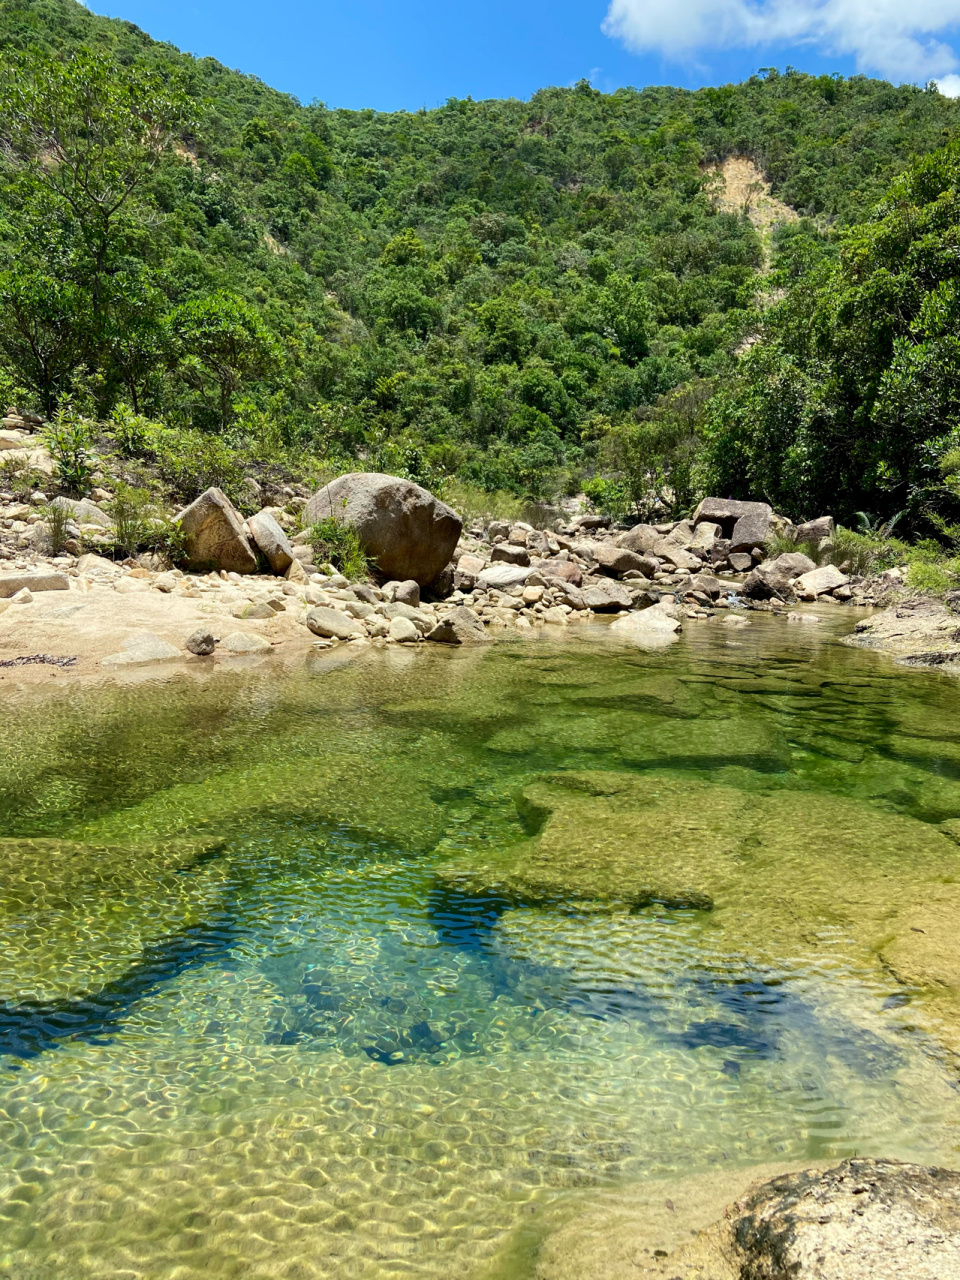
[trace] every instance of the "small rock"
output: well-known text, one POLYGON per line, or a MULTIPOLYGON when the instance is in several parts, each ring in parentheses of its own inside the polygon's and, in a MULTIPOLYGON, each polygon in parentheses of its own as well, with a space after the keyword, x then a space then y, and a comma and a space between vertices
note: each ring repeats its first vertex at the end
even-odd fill
POLYGON ((308 629, 314 634, 324 638, 333 638, 346 640, 360 634, 365 634, 365 630, 359 621, 344 614, 333 608, 322 606, 317 606, 308 612, 305 619, 308 629))
POLYGON ((416 642, 420 633, 414 625, 408 618, 399 615, 392 618, 389 624, 389 638, 399 643, 409 643, 416 642))
POLYGON ((233 615, 239 618, 258 620, 271 619, 274 615, 274 611, 267 602, 261 601, 243 606, 239 606, 233 615))
POLYGON ((12 603, 27 604, 33 602, 34 598, 33 594, 28 588, 24 587, 13 595, 11 598, 12 603))
POLYGON ((213 653, 216 645, 215 637, 209 629, 201 628, 191 634, 185 642, 185 648, 191 653, 198 656, 207 656, 213 653))
POLYGON ((420 587, 416 580, 410 579, 398 583, 394 593, 394 600, 417 608, 420 604, 420 587))
POLYGON ((487 643, 490 639, 478 615, 471 609, 465 606, 457 606, 425 636, 427 640, 441 643, 457 645, 464 644, 487 643))

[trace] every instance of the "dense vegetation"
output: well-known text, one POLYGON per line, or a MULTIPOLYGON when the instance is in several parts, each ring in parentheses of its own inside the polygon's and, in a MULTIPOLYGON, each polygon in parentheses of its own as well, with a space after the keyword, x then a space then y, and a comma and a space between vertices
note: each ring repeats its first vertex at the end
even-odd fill
POLYGON ((621 511, 659 500, 681 508, 703 484, 771 499, 795 515, 866 506, 889 515, 936 472, 958 409, 954 392, 930 388, 931 368, 950 359, 950 293, 939 312, 920 295, 951 275, 952 205, 923 232, 894 228, 898 208, 927 199, 923 167, 896 187, 880 222, 862 223, 906 165, 951 137, 960 108, 931 89, 773 71, 721 89, 544 89, 528 102, 452 100, 435 112, 381 113, 305 106, 209 59, 193 59, 121 22, 97 17, 72 0, 6 0, 0 12, 3 87, 0 91, 0 395, 48 414, 69 412, 107 423, 120 452, 145 459, 184 496, 215 479, 238 494, 247 461, 267 458, 290 469, 362 465, 543 499, 586 485, 597 502, 621 511), (717 208, 714 164, 733 154, 754 157, 780 197, 804 216, 780 231, 772 252, 746 217, 717 208), (896 266, 897 234, 917 241, 910 266, 896 266), (910 366, 908 346, 929 345, 930 368, 910 366), (923 413, 916 410, 910 378, 927 380, 923 413), (892 272, 905 288, 895 298, 880 285, 892 272), (857 334, 848 344, 840 332, 852 315, 857 334), (761 334, 745 360, 736 353, 761 334))

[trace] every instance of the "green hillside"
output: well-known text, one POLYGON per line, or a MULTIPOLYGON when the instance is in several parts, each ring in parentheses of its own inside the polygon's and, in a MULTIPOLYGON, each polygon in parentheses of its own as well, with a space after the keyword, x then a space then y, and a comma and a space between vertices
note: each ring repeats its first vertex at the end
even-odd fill
MULTIPOLYGON (((900 171, 953 136, 960 106, 935 92, 858 77, 845 79, 770 72, 718 90, 545 88, 528 102, 452 100, 435 111, 384 113, 305 106, 209 59, 192 59, 124 22, 96 17, 73 0, 5 0, 0 10, 2 163, 0 217, 0 388, 8 400, 49 413, 67 407, 105 423, 119 418, 123 448, 150 461, 184 493, 211 476, 239 483, 243 459, 268 458, 291 469, 355 461, 436 484, 451 476, 484 488, 545 499, 590 481, 597 502, 627 507, 651 484, 682 505, 705 473, 700 441, 716 392, 734 377, 744 339, 755 335, 765 306, 835 256, 841 229, 864 221, 900 171), (715 164, 732 155, 750 156, 800 218, 778 232, 769 273, 765 247, 748 218, 717 206, 715 164), (131 422, 123 404, 167 431, 131 422), (108 219, 110 192, 130 191, 108 219)), ((727 488, 754 483, 725 450, 727 488)))

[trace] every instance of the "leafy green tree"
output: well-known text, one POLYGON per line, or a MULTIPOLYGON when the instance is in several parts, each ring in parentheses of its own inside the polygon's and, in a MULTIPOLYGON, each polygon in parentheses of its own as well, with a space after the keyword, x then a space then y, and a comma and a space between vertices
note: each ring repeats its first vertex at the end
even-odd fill
POLYGON ((50 415, 70 388, 75 374, 83 364, 87 352, 86 335, 91 319, 89 296, 84 289, 68 280, 21 268, 0 275, 0 350, 8 367, 14 370, 25 385, 34 391, 45 414, 50 415))
POLYGON ((229 426, 234 413, 234 400, 246 380, 261 380, 278 366, 280 359, 278 346, 258 313, 251 305, 235 295, 222 291, 213 295, 184 304, 169 316, 168 327, 178 375, 198 394, 205 412, 202 416, 223 431, 229 426))
POLYGON ((104 278, 123 242, 122 219, 178 136, 194 122, 193 106, 175 77, 141 67, 125 68, 101 55, 83 50, 66 59, 28 55, 14 59, 0 85, 0 127, 26 189, 68 213, 77 230, 94 316, 105 307, 104 278))

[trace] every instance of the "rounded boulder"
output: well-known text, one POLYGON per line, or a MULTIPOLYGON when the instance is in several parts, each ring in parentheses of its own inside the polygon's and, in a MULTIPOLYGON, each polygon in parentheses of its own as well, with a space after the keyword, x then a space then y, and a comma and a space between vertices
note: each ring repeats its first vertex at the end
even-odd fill
POLYGON ((460 517, 449 507, 422 487, 402 478, 376 473, 350 473, 336 479, 313 496, 306 506, 304 518, 307 525, 331 517, 354 528, 364 551, 375 564, 381 577, 402 581, 413 580, 421 586, 431 584, 453 557, 462 529, 460 517))

